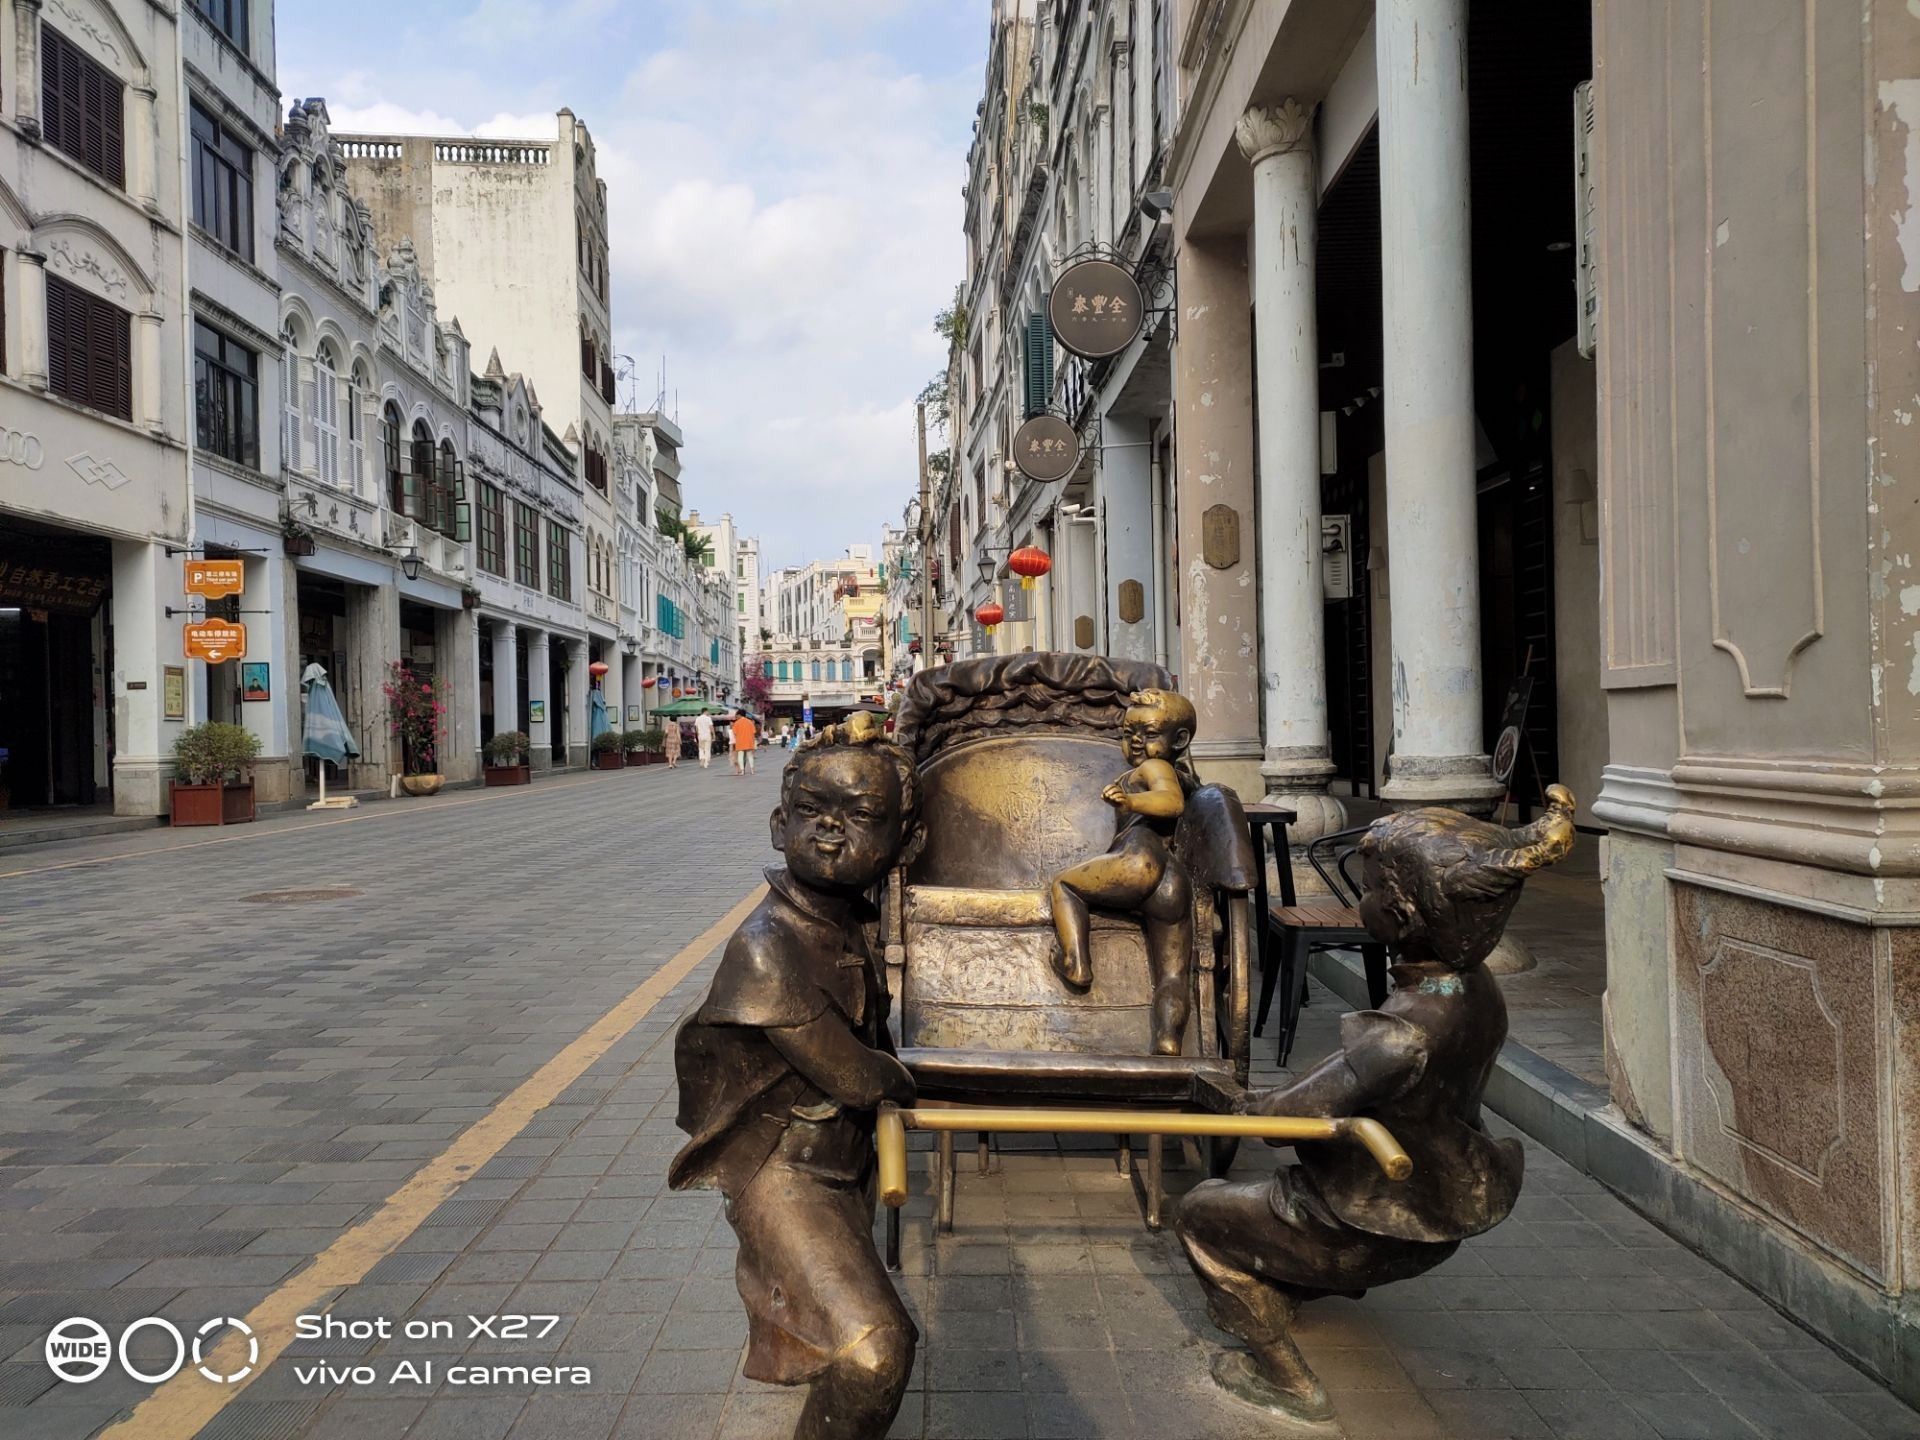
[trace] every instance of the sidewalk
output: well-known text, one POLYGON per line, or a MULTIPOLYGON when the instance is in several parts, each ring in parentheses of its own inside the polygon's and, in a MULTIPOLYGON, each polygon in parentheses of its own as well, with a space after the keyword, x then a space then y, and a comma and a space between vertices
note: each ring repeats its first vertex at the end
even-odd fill
MULTIPOLYGON (((678 1145, 668 1026, 657 1023, 622 1043, 362 1285, 340 1296, 335 1315, 460 1316, 503 1311, 560 1314, 560 1327, 542 1344, 484 1339, 472 1345, 301 1343, 227 1412, 221 1435, 296 1433, 316 1438, 562 1436, 567 1440, 752 1440, 789 1434, 801 1397, 740 1376, 746 1322, 732 1281, 733 1239, 713 1193, 667 1193, 663 1171, 678 1145), (361 1353, 384 1375, 400 1359, 502 1363, 588 1365, 594 1378, 584 1394, 526 1385, 474 1393, 446 1384, 331 1393, 309 1429, 275 1430, 321 1398, 295 1382, 294 1360, 361 1353)), ((1768 1435, 1850 1440, 1920 1437, 1920 1418, 1751 1294, 1529 1140, 1527 1187, 1515 1216, 1427 1277, 1353 1301, 1318 1301, 1307 1310, 1302 1344, 1333 1396, 1348 1440, 1751 1440, 1768 1435)), ((997 1150, 987 1177, 962 1156, 955 1234, 933 1237, 923 1170, 907 1212, 901 1288, 923 1331, 915 1376, 892 1435, 957 1440, 1085 1436, 1253 1440, 1274 1435, 1272 1418, 1219 1395, 1206 1374, 1210 1353, 1227 1341, 1207 1321, 1200 1292, 1170 1236, 1146 1233, 1109 1150, 1060 1149, 1041 1138, 997 1150)), ((1330 1045, 1339 1004, 1317 990, 1296 1054, 1306 1060, 1330 1045)), ((703 964, 656 1013, 677 1015, 695 1000, 711 966, 703 964)), ((1272 1167, 1277 1152, 1254 1146, 1235 1169, 1251 1176, 1272 1167)))

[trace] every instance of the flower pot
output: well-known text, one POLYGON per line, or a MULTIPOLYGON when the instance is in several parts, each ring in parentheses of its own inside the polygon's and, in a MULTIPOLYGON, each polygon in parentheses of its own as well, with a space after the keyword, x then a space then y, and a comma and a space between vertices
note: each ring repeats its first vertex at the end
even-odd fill
POLYGON ((623 754, 617 751, 606 751, 602 752, 594 752, 591 760, 592 768, 602 770, 616 770, 624 768, 625 762, 623 754))
POLYGON ((182 827, 246 823, 255 819, 254 786, 250 783, 197 785, 174 781, 170 785, 170 825, 182 827))
POLYGON ((524 764, 504 766, 488 765, 484 767, 484 782, 486 787, 521 785, 529 784, 531 777, 531 766, 524 764))
POLYGON ((439 792, 445 783, 445 777, 437 773, 430 774, 404 775, 400 778, 402 786, 408 794, 415 796, 430 796, 439 792))

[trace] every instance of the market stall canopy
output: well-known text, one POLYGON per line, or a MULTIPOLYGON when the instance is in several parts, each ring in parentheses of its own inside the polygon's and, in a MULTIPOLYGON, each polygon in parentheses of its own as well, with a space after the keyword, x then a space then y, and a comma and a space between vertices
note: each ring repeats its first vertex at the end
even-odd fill
POLYGON ((656 717, 681 718, 695 716, 701 713, 718 714, 727 713, 730 707, 696 697, 687 697, 656 708, 650 714, 656 717))

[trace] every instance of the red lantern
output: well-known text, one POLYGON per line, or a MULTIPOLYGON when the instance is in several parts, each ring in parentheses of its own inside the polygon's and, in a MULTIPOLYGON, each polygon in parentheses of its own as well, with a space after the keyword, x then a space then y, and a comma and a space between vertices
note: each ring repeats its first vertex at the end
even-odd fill
POLYGON ((1014 550, 1008 558, 1008 567, 1011 572, 1020 576, 1023 589, 1034 589, 1037 578, 1050 572, 1051 560, 1047 553, 1035 546, 1026 546, 1014 550))
POLYGON ((594 661, 587 667, 590 675, 594 680, 598 681, 608 673, 611 667, 606 661, 594 661))
POLYGON ((643 689, 647 689, 654 688, 657 683, 657 677, 644 677, 641 682, 643 689))
POLYGON ((991 635, 1004 618, 1004 608, 996 601, 988 601, 979 606, 974 613, 975 620, 983 626, 986 632, 991 635))

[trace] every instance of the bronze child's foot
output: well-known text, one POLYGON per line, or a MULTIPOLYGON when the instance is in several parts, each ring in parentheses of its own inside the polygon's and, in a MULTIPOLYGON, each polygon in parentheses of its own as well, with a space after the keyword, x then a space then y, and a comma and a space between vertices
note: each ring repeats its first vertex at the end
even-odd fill
MULTIPOLYGON (((1217 1385, 1235 1398, 1295 1421, 1313 1425, 1333 1420, 1334 1411, 1324 1389, 1302 1362, 1297 1366, 1305 1384, 1290 1388, 1276 1384, 1269 1376, 1266 1366, 1250 1352, 1234 1350, 1222 1352, 1212 1361, 1211 1372, 1217 1385)), ((1291 1342, 1283 1342, 1292 1350, 1291 1342)))
POLYGON ((1089 955, 1082 953, 1071 953, 1056 944, 1051 955, 1053 967, 1062 980, 1069 986, 1079 990, 1089 989, 1092 982, 1091 960, 1089 955))

